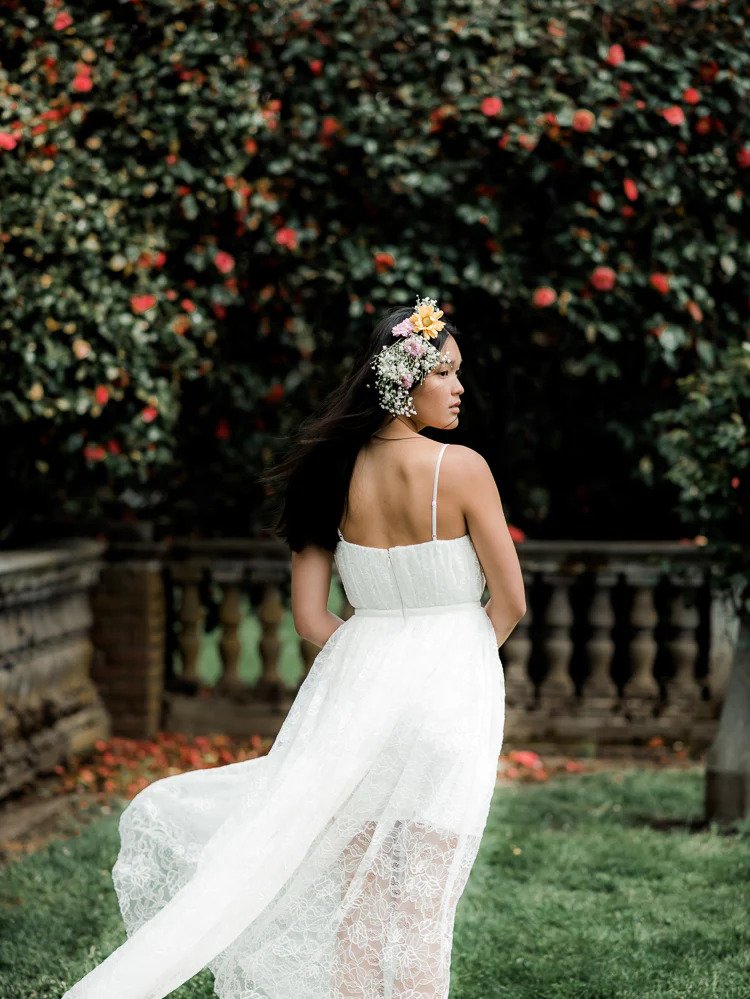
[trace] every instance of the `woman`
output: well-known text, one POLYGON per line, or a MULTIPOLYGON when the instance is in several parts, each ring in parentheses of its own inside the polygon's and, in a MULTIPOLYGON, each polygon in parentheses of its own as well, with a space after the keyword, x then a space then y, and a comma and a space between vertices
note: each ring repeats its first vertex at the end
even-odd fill
POLYGON ((267 757, 153 782, 130 803, 121 820, 122 849, 112 874, 130 939, 68 992, 70 998, 160 999, 208 964, 220 999, 447 999, 454 913, 478 850, 494 786, 504 724, 504 679, 497 651, 525 611, 522 575, 494 481, 486 462, 473 450, 420 437, 426 427, 451 431, 458 423, 462 392, 457 332, 430 298, 417 299, 416 309, 396 308, 381 320, 353 373, 302 427, 286 459, 266 481, 279 483, 283 506, 277 529, 292 549, 292 611, 298 633, 321 647, 267 757), (354 612, 345 622, 327 609, 333 559, 354 612), (483 608, 479 600, 487 583, 492 597, 483 608))

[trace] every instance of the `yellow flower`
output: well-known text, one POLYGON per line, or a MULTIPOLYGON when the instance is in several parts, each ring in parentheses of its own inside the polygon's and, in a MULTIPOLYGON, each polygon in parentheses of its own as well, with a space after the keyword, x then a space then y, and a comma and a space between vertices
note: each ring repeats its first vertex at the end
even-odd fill
POLYGON ((420 332, 424 336, 428 338, 435 338, 445 325, 440 318, 444 313, 431 304, 427 303, 418 306, 410 319, 415 332, 420 332))

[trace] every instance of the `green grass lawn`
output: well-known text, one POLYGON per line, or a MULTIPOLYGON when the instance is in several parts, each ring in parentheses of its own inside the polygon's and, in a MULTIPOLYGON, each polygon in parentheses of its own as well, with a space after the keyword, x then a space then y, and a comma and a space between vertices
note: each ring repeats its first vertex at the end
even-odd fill
MULTIPOLYGON (((570 776, 543 784, 503 784, 497 788, 479 856, 457 910, 450 999, 746 999, 750 994, 750 844, 746 828, 741 835, 722 835, 715 831, 690 832, 689 823, 701 814, 702 769, 683 771, 625 770, 570 776)), ((114 814, 85 827, 79 836, 58 842, 0 871, 0 999, 54 999, 125 939, 109 874, 119 845, 114 814)), ((213 995, 207 971, 173 994, 181 999, 209 999, 213 995)))

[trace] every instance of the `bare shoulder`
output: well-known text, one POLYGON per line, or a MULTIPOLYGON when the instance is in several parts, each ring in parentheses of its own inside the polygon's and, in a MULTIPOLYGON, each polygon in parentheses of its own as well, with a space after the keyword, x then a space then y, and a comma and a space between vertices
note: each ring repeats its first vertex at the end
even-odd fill
POLYGON ((491 470, 485 458, 477 451, 467 446, 456 444, 450 444, 443 457, 443 464, 448 469, 452 477, 458 482, 464 482, 468 481, 474 483, 492 478, 491 470))

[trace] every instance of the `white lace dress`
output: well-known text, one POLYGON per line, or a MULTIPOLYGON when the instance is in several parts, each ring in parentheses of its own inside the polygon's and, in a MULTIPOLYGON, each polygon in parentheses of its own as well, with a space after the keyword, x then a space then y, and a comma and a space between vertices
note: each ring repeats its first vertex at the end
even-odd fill
POLYGON ((67 999, 161 999, 208 964, 215 976, 215 992, 222 999, 447 999, 455 909, 476 856, 493 792, 504 727, 504 679, 492 626, 479 601, 486 582, 469 535, 448 539, 436 538, 436 495, 441 450, 435 467, 432 541, 382 550, 339 540, 334 558, 354 615, 335 631, 316 657, 267 757, 164 778, 144 789, 127 807, 120 822, 121 850, 112 874, 129 939, 67 993, 67 999))

